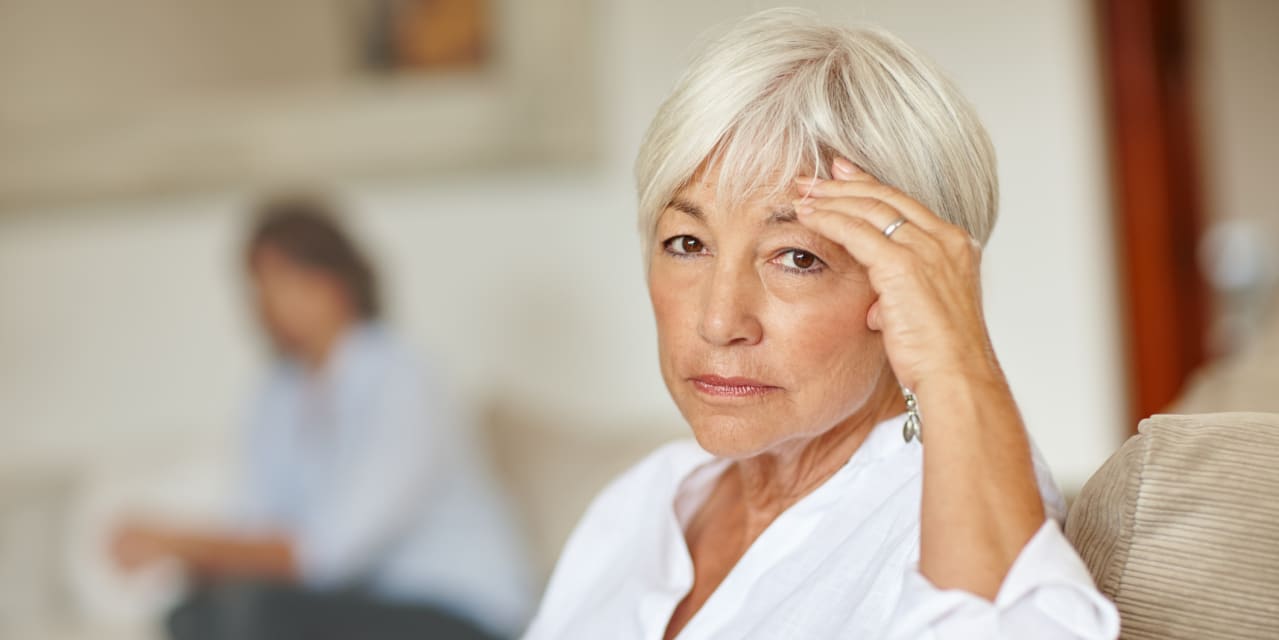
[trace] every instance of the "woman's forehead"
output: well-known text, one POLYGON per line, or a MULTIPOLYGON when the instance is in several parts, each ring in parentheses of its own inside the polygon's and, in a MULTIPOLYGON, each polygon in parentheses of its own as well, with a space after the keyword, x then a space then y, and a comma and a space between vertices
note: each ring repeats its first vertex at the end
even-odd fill
POLYGON ((704 221, 711 219, 748 217, 763 222, 794 221, 795 213, 791 201, 803 195, 797 187, 793 176, 786 176, 776 173, 753 182, 750 187, 744 188, 739 184, 724 184, 717 172, 701 172, 676 192, 667 206, 667 210, 674 210, 704 221))
POLYGON ((705 199, 687 198, 677 194, 667 207, 667 211, 690 217, 705 222, 746 221, 763 224, 772 224, 797 222, 797 216, 791 201, 800 194, 793 191, 786 195, 771 197, 760 197, 737 202, 729 201, 726 205, 713 196, 705 199))
POLYGON ((778 149, 771 152, 734 140, 720 146, 701 162, 677 194, 698 199, 715 200, 721 208, 731 205, 737 209, 746 203, 760 204, 769 200, 779 200, 788 204, 794 192, 794 178, 802 176, 828 177, 824 161, 819 157, 807 157, 800 150, 778 149))

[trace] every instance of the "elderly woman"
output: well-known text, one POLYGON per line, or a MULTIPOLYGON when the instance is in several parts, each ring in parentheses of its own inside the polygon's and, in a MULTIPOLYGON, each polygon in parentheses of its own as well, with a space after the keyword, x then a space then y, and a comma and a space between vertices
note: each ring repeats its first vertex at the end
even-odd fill
POLYGON ((697 440, 665 446, 617 479, 593 503, 567 544, 527 638, 1017 638, 1115 638, 1119 620, 1060 531, 1063 503, 1049 476, 1041 469, 988 337, 981 306, 979 256, 995 220, 997 193, 992 146, 968 102, 923 56, 883 31, 825 27, 805 13, 772 10, 740 22, 695 59, 655 118, 638 154, 637 174, 648 286, 657 322, 661 374, 697 440))

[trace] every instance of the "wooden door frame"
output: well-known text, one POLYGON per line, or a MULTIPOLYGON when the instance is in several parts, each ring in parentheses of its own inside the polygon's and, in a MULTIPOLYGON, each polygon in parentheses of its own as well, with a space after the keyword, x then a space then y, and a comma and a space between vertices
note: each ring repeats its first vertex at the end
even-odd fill
POLYGON ((1192 77, 1193 58, 1184 0, 1095 0, 1108 132, 1123 321, 1126 351, 1130 428, 1135 431, 1138 420, 1163 409, 1174 400, 1192 371, 1204 361, 1208 291, 1197 266, 1196 253, 1203 218, 1192 77))

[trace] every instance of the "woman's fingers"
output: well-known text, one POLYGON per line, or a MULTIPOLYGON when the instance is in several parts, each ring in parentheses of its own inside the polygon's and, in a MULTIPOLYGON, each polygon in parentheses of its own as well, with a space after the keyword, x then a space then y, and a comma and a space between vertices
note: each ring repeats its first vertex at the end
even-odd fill
POLYGON ((841 157, 832 160, 832 176, 836 179, 850 181, 877 182, 876 178, 847 159, 841 157))
POLYGON ((884 184, 845 158, 836 158, 832 163, 832 181, 811 177, 801 177, 796 179, 798 190, 804 199, 813 200, 836 197, 855 197, 877 199, 887 203, 897 210, 913 224, 930 233, 944 232, 953 225, 943 220, 925 206, 892 186, 884 184))
POLYGON ((879 299, 872 303, 867 312, 867 327, 873 331, 882 331, 883 327, 880 316, 879 309, 879 299))
POLYGON ((871 266, 878 256, 894 256, 905 259, 906 255, 899 252, 888 251, 886 247, 909 248, 926 262, 970 257, 981 252, 978 244, 963 228, 943 220, 922 204, 898 190, 882 183, 843 157, 832 161, 832 175, 837 179, 825 180, 808 177, 795 179, 801 198, 792 201, 801 221, 812 217, 814 228, 820 233, 843 245, 862 263, 871 266), (907 224, 896 225, 890 238, 883 232, 903 219, 907 224))
POLYGON ((806 199, 812 201, 835 198, 861 198, 881 201, 896 209, 900 215, 923 230, 932 233, 937 233, 950 225, 921 204, 895 188, 875 181, 851 180, 820 180, 806 185, 800 182, 799 191, 806 194, 806 199))
POLYGON ((866 218, 831 209, 819 209, 806 206, 797 207, 798 218, 801 223, 844 247, 853 257, 869 268, 906 259, 910 251, 905 246, 884 235, 881 228, 870 222, 866 218))
POLYGON ((905 217, 905 223, 900 225, 893 231, 891 239, 897 242, 935 249, 936 241, 932 236, 911 223, 899 210, 888 203, 877 199, 858 197, 836 197, 793 201, 794 209, 799 212, 821 209, 837 211, 864 219, 882 232, 905 217))
POLYGON ((939 247, 953 255, 971 251, 978 245, 967 231, 942 219, 922 204, 893 187, 882 183, 843 157, 832 162, 832 175, 837 179, 825 180, 808 177, 797 178, 797 191, 802 197, 794 202, 797 210, 804 205, 813 209, 829 209, 842 210, 855 215, 864 215, 869 221, 883 229, 901 217, 911 223, 899 228, 893 234, 896 240, 916 245, 926 238, 931 241, 922 243, 939 247), (863 200, 878 202, 886 206, 871 206, 863 200))

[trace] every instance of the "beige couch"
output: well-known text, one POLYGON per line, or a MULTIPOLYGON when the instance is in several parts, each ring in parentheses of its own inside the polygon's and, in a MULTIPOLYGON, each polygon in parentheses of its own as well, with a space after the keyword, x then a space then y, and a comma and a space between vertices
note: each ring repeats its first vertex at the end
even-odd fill
POLYGON ((1228 639, 1279 639, 1279 413, 1218 413, 1193 415, 1157 415, 1140 423, 1139 431, 1112 456, 1086 484, 1067 517, 1066 533, 1089 567, 1101 590, 1119 606, 1125 640, 1228 639))

